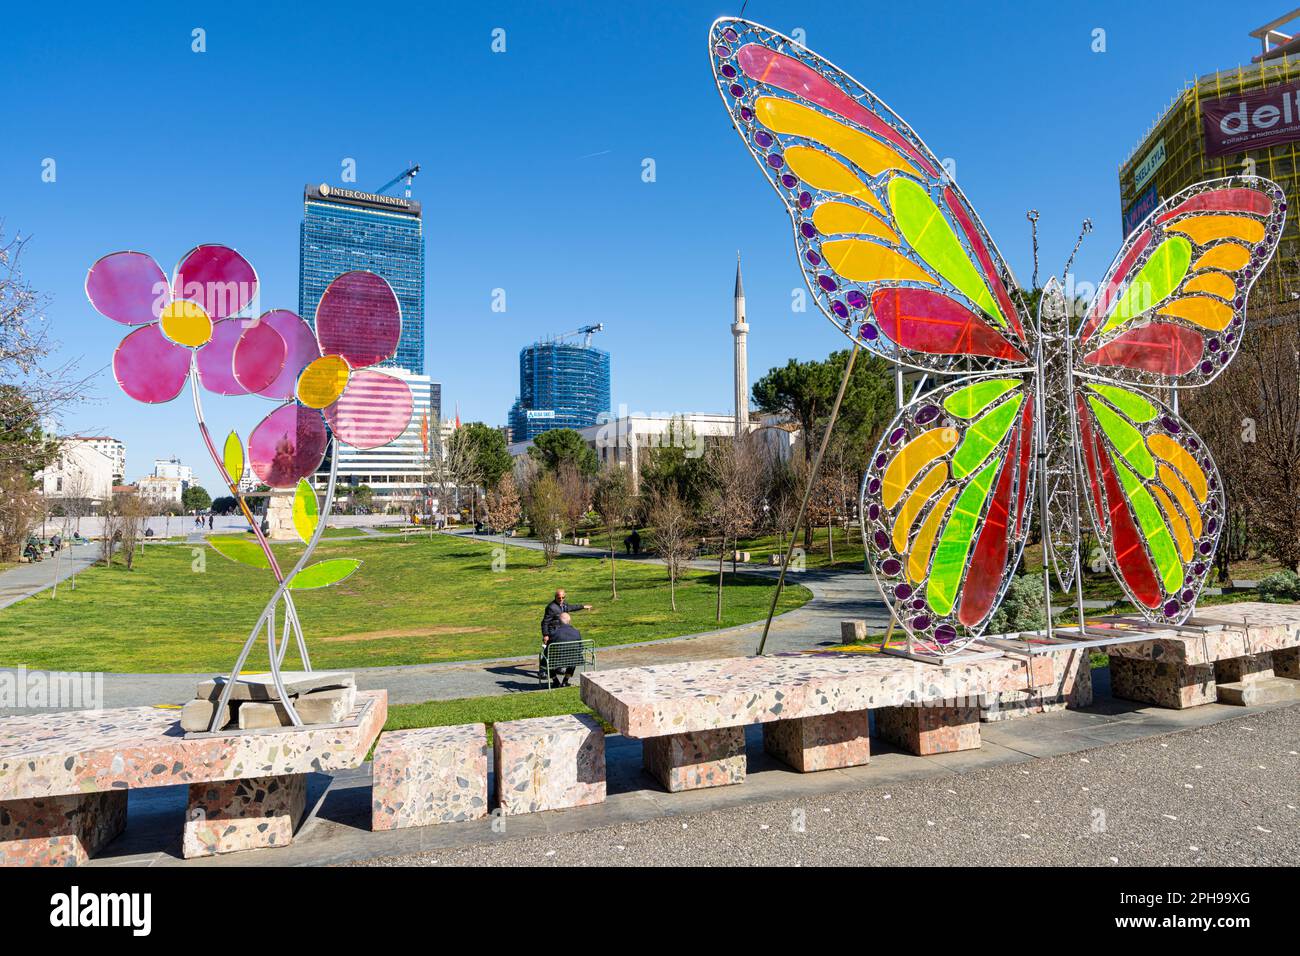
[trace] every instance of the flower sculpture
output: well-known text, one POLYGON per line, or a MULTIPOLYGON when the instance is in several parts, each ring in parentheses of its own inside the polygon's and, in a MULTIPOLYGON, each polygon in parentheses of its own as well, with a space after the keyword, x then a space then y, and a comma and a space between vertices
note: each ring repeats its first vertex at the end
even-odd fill
POLYGON ((215 712, 210 730, 216 732, 234 683, 261 631, 266 628, 271 673, 292 724, 302 724, 286 694, 279 674, 292 631, 305 669, 312 668, 291 591, 334 585, 354 572, 361 562, 354 559, 330 559, 308 566, 333 500, 337 457, 332 455, 323 515, 308 478, 320 468, 331 439, 365 449, 380 447, 401 435, 412 419, 413 397, 402 380, 369 368, 395 355, 401 329, 400 305, 388 282, 373 273, 353 270, 333 279, 317 308, 315 329, 291 311, 273 310, 252 318, 246 314, 257 297, 258 279, 254 268, 237 251, 221 245, 200 245, 182 258, 169 281, 152 257, 136 252, 119 252, 100 258, 89 270, 85 287, 92 307, 110 319, 135 328, 117 347, 112 364, 118 385, 131 397, 148 404, 172 401, 190 383, 199 431, 216 467, 253 528, 257 544, 241 538, 211 537, 208 542, 226 558, 273 572, 278 586, 244 644, 215 712), (246 465, 270 488, 294 488, 293 526, 307 546, 291 570, 284 572, 238 486, 246 465), (220 395, 252 394, 282 403, 253 429, 246 450, 237 432, 231 431, 219 455, 204 419, 199 387, 220 395), (281 636, 276 640, 276 610, 284 603, 281 636))

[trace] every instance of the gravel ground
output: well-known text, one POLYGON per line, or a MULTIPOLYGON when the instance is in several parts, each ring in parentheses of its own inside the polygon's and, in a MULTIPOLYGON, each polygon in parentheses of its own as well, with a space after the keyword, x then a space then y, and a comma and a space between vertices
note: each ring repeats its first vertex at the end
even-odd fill
POLYGON ((1245 716, 1203 728, 1047 759, 801 801, 787 801, 615 826, 546 838, 532 838, 369 861, 373 866, 784 865, 1298 865, 1300 853, 1300 706, 1245 716))

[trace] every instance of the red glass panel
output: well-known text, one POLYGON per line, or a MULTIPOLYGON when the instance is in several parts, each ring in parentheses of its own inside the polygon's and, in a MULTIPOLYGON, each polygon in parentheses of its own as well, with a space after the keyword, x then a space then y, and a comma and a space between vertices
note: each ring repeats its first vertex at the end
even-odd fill
POLYGON ((985 356, 1014 361, 1026 361, 1025 355, 994 329, 988 322, 944 294, 928 290, 904 288, 878 289, 872 296, 873 311, 883 333, 900 346, 934 354, 985 356))
POLYGON ((413 410, 413 398, 407 383, 381 372, 365 370, 353 373, 340 399, 323 412, 337 438, 357 448, 366 449, 382 446, 399 437, 411 422, 413 410))
POLYGON ((200 245, 186 255, 177 268, 173 280, 174 297, 194 302, 200 305, 214 321, 238 314, 255 298, 258 286, 257 275, 251 264, 236 251, 223 245, 200 245))
POLYGON ((190 368, 191 353, 189 349, 174 343, 164 337, 159 326, 154 324, 133 331, 122 340, 114 353, 113 366, 115 379, 126 394, 138 401, 149 403, 168 402, 175 398, 185 386, 190 368))
POLYGON ((260 321, 277 331, 285 343, 286 353, 282 370, 273 382, 265 388, 257 390, 258 394, 268 398, 286 400, 294 397, 297 379, 302 370, 313 360, 320 356, 320 349, 314 333, 308 323, 293 312, 286 310, 273 310, 262 315, 260 321))
POLYGON ((391 357, 396 352, 401 330, 400 307, 395 294, 387 282, 375 273, 353 270, 334 279, 326 290, 317 309, 315 328, 323 354, 342 355, 354 369, 369 366, 391 357))
POLYGON ((1154 234, 1149 228, 1137 237, 1117 268, 1111 281, 1094 296, 1079 342, 1086 342, 1100 324, 1126 281, 1138 258, 1151 241, 1154 234))
POLYGON ((1093 443, 1105 486, 1107 500, 1110 504, 1111 546, 1120 572, 1133 595, 1144 605, 1153 608, 1161 603, 1162 591, 1128 506, 1127 501, 1111 464, 1108 453, 1099 435, 1094 432, 1093 443))
POLYGON ((257 392, 269 386, 280 374, 284 367, 286 354, 286 344, 277 331, 267 324, 257 321, 244 327, 233 354, 233 367, 235 379, 249 392, 257 392))
POLYGON ((1272 201, 1268 196, 1254 189, 1242 188, 1229 188, 1202 192, 1192 197, 1157 218, 1157 224, 1161 224, 1185 213, 1203 211, 1238 212, 1266 216, 1272 212, 1272 201))
POLYGON ((1082 396, 1076 394, 1076 411, 1080 434, 1081 447, 1089 479, 1090 501, 1098 526, 1105 526, 1105 512, 1094 451, 1090 412, 1082 396))
POLYGON ((292 487, 301 479, 314 473, 323 459, 327 441, 327 434, 319 411, 294 404, 285 404, 273 411, 255 427, 248 440, 249 463, 257 477, 266 484, 274 488, 292 487))
POLYGON ((89 268, 85 286, 88 299, 96 310, 110 319, 128 325, 137 325, 158 321, 162 309, 170 300, 170 287, 162 270, 151 256, 130 251, 111 254, 101 258, 89 268))
POLYGON ((974 547, 963 588, 958 620, 969 628, 977 625, 991 609, 1006 569, 1008 546, 1008 528, 1013 466, 1015 457, 1013 444, 1004 460, 990 507, 985 516, 974 547))
POLYGON ((768 84, 803 97, 826 108, 879 135, 900 148, 930 175, 938 175, 933 166, 892 127, 815 70, 795 58, 782 54, 758 44, 751 43, 744 46, 737 52, 737 60, 746 74, 759 82, 768 84))
POLYGON ((994 294, 1010 325, 1022 343, 1026 341, 1018 311, 1012 302, 988 251, 973 223, 959 199, 955 190, 950 186, 944 190, 944 200, 975 253, 979 264, 983 270, 985 279, 993 290, 994 294))
POLYGON ((1085 365, 1118 366, 1167 375, 1181 375, 1193 369, 1200 360, 1204 349, 1204 339, 1201 334, 1185 327, 1165 322, 1153 322, 1124 333, 1100 348, 1086 355, 1083 361, 1085 365))
POLYGON ((1016 518, 1016 538, 1021 535, 1025 507, 1030 491, 1030 459, 1032 447, 1033 414, 1034 406, 1033 401, 1026 401, 1022 410, 1019 442, 1020 442, 1019 482, 1016 518))

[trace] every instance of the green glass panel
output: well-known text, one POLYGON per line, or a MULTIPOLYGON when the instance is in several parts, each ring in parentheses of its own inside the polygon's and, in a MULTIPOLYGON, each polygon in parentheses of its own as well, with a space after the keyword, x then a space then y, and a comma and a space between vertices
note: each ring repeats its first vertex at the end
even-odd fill
POLYGON ((359 559, 341 558, 322 561, 305 568, 296 575, 289 584, 290 589, 299 590, 321 588, 340 582, 355 572, 361 563, 359 559))
POLYGON ((1016 379, 992 379, 980 381, 954 392, 944 400, 943 406, 951 414, 962 419, 972 419, 994 401, 1021 383, 1016 379))
POLYGON ((951 612, 984 504, 1002 459, 998 457, 988 464, 962 491, 943 531, 932 562, 927 591, 927 602, 935 613, 946 616, 951 612))
POLYGON ((1154 499, 1135 475, 1121 463, 1116 462, 1116 469, 1127 497, 1135 514, 1167 593, 1173 593, 1183 586, 1184 572, 1172 536, 1154 499))
POLYGON ((1166 239, 1155 251, 1132 280, 1110 314, 1101 331, 1107 332, 1122 325, 1161 302, 1174 291, 1187 273, 1190 265, 1192 246, 1186 238, 1178 236, 1166 239))
POLYGON ((891 211, 902 234, 921 258, 1004 328, 1006 322, 981 276, 969 257, 956 234, 925 189, 913 180, 896 175, 889 183, 888 194, 891 211))
POLYGON ((317 496, 306 479, 300 479, 296 489, 293 505, 293 521, 296 532, 304 542, 309 542, 315 531, 319 520, 317 496))
POLYGON ((1016 395, 979 419, 967 428, 962 440, 953 457, 952 473, 954 478, 963 478, 976 470, 1000 444, 1014 425, 1024 396, 1016 395))
POLYGON ((245 463, 243 445, 237 433, 232 430, 226 439, 223 451, 223 464, 232 484, 237 485, 243 476, 245 463))
POLYGON ((1155 478, 1155 464, 1142 435, 1134 426, 1103 402, 1090 396, 1088 400, 1104 432, 1123 458, 1145 479, 1149 480, 1155 478))
POLYGON ((206 540, 219 553, 230 560, 253 567, 261 569, 270 569, 270 564, 262 548, 254 541, 227 535, 210 537, 206 540))
POLYGON ((1145 423, 1154 419, 1157 414, 1156 406, 1139 394, 1126 388, 1108 384, 1090 383, 1089 388, 1102 396, 1134 422, 1145 423))

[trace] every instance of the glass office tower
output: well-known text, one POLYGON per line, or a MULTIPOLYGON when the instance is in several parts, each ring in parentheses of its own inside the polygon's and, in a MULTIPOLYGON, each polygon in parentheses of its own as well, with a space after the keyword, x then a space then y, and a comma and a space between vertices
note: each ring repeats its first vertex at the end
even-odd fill
POLYGON ((610 356, 608 352, 587 346, 552 341, 536 343, 520 351, 520 394, 510 412, 511 438, 516 442, 531 440, 544 431, 560 428, 578 429, 596 424, 598 416, 610 410, 610 356))

